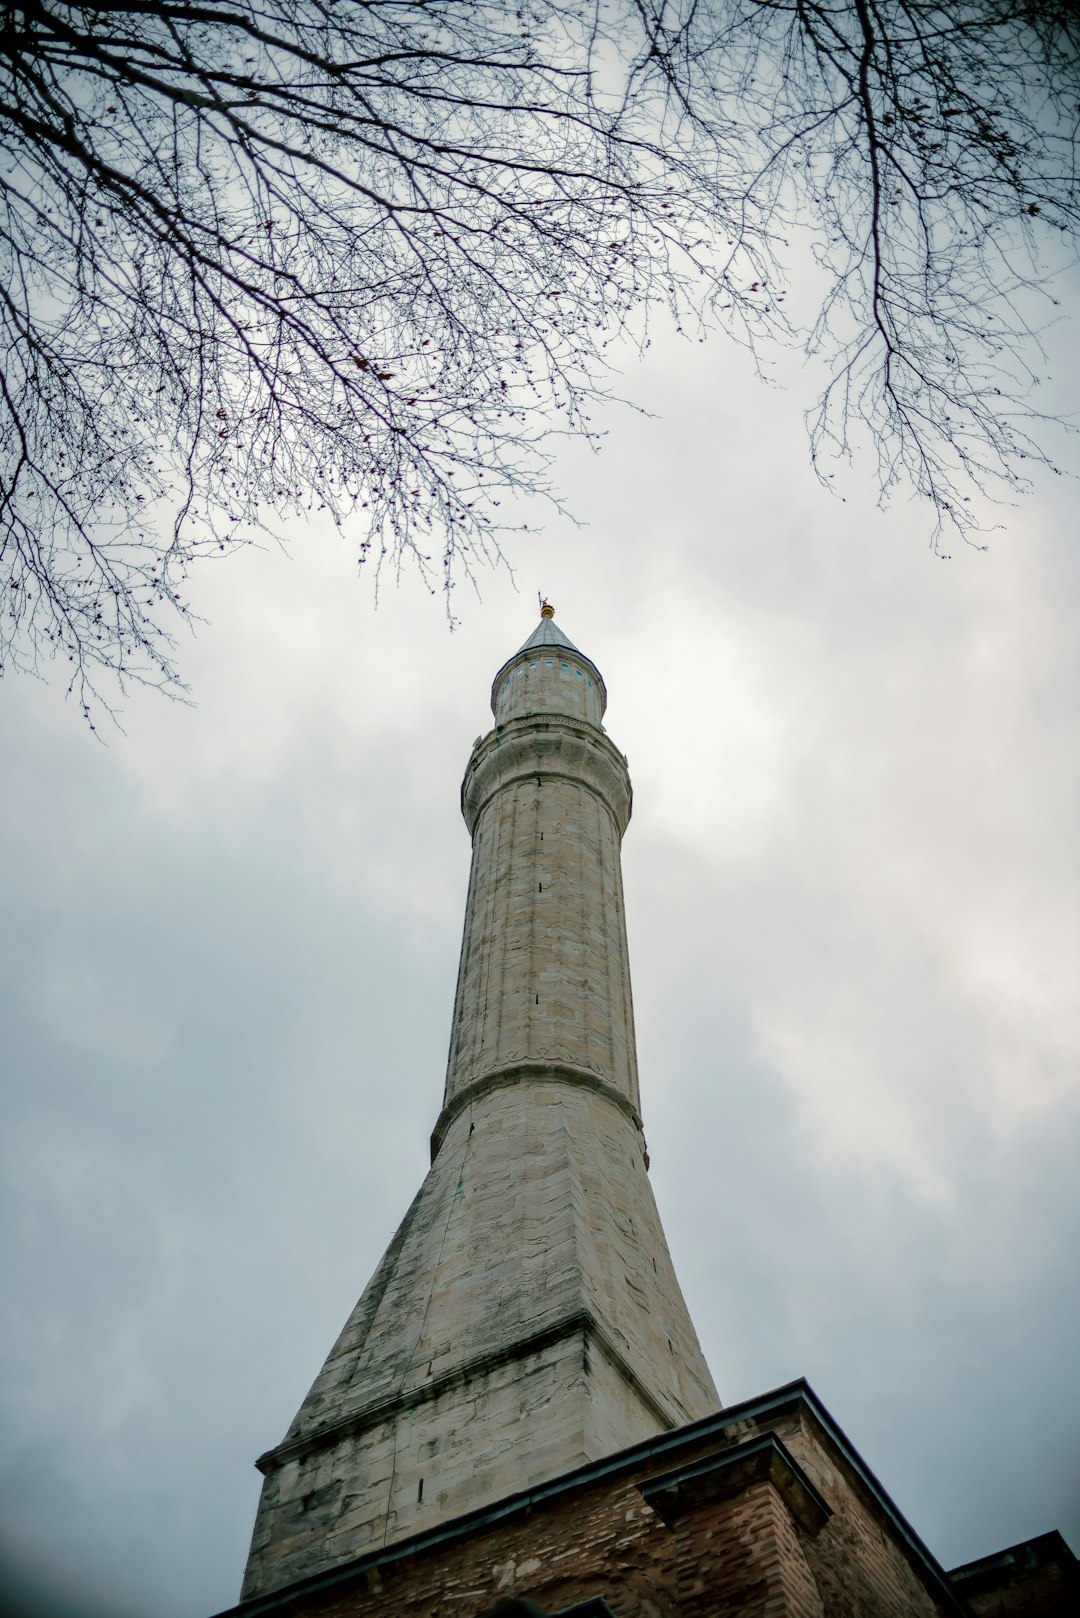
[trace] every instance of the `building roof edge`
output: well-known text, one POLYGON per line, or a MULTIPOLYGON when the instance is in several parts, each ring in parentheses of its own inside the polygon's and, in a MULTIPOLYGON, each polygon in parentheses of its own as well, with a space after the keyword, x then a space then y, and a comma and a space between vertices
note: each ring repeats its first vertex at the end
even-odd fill
POLYGON ((350 1580, 367 1571, 449 1543, 572 1490, 633 1469, 639 1463, 716 1434, 740 1422, 783 1414, 804 1406, 892 1524, 911 1555, 955 1618, 970 1618, 970 1608, 954 1588, 949 1576, 930 1552, 804 1378, 799 1378, 767 1393, 721 1409, 717 1413, 642 1442, 432 1528, 225 1610, 214 1618, 250 1618, 286 1607, 301 1594, 313 1593, 350 1580))

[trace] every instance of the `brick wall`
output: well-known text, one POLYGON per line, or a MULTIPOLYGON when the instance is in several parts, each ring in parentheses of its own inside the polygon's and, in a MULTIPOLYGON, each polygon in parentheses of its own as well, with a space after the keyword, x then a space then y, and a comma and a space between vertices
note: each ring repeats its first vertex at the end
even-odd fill
POLYGON ((255 1606, 254 1618, 385 1618, 478 1618, 503 1597, 526 1597, 551 1614, 602 1597, 615 1618, 956 1618, 964 1609, 950 1594, 942 1575, 871 1492, 804 1405, 765 1423, 734 1421, 725 1431, 696 1436, 693 1426, 635 1459, 598 1466, 500 1514, 448 1527, 441 1539, 368 1558, 336 1583, 281 1593, 269 1608, 255 1606), (690 1484, 667 1490, 674 1454, 690 1484))

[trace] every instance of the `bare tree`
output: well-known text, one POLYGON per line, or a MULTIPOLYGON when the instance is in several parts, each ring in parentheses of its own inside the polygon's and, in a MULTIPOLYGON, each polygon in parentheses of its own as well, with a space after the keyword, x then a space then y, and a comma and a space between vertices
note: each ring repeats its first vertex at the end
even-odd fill
POLYGON ((821 475, 861 422, 875 437, 883 490, 912 485, 965 534, 970 487, 1015 482, 1037 447, 1027 432, 1028 301, 1041 234, 1075 232, 1080 216, 1077 152, 1079 21, 1069 0, 928 4, 910 0, 346 0, 202 0, 82 5, 46 0, 1 8, 3 346, 0 524, 6 603, 1 643, 14 666, 31 666, 49 649, 67 659, 84 706, 98 673, 172 684, 170 622, 187 612, 184 578, 198 556, 230 549, 286 512, 325 507, 339 523, 357 517, 359 558, 419 566, 434 590, 497 554, 505 501, 545 488, 549 432, 590 433, 589 406, 607 391, 614 342, 663 304, 679 319, 718 320, 743 343, 805 339, 832 359, 831 381, 810 422, 821 475), (783 313, 789 248, 810 232, 825 293, 808 333, 783 313))

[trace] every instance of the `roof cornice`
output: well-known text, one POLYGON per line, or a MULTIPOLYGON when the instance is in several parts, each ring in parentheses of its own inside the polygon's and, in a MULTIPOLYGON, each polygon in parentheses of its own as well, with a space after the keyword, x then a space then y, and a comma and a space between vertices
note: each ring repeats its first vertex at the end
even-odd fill
POLYGON ((958 1618, 970 1618, 970 1608, 954 1589, 949 1578, 805 1380, 800 1378, 776 1389, 583 1466, 440 1525, 223 1611, 215 1618, 254 1618, 258 1615, 284 1611, 299 1598, 349 1582, 371 1570, 448 1545, 579 1488, 632 1471, 643 1462, 662 1456, 677 1457, 678 1452, 745 1422, 765 1420, 801 1411, 809 1416, 829 1445, 838 1453, 891 1526, 947 1612, 958 1618))

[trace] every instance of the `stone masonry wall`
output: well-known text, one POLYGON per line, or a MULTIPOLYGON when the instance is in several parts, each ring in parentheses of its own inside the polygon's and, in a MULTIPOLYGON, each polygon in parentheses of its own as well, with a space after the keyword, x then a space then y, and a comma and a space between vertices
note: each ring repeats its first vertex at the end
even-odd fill
POLYGON ((599 727, 606 703, 606 693, 598 672, 588 659, 565 647, 535 648, 515 658, 500 671, 492 690, 492 711, 498 725, 523 715, 550 712, 569 714, 599 727))
POLYGON ((522 1061, 561 1062, 604 1078, 638 1108, 638 1085, 620 851, 630 793, 623 759, 598 731, 566 722, 528 721, 484 739, 474 753, 463 794, 473 833, 473 854, 447 1074, 447 1102, 482 1076, 522 1061))
POLYGON ((531 1079, 480 1095, 452 1121, 419 1197, 303 1404, 280 1450, 269 1458, 244 1593, 252 1595, 452 1516, 717 1409, 719 1403, 680 1293, 645 1169, 640 1133, 622 1106, 576 1083, 531 1079), (538 1353, 529 1345, 559 1332, 565 1340, 538 1353))
POLYGON ((343 1435, 338 1442, 293 1458, 267 1475, 242 1596, 247 1600, 411 1533, 416 1533, 586 1460, 582 1399, 574 1394, 583 1382, 584 1349, 580 1330, 533 1352, 476 1372, 468 1380, 444 1386, 433 1398, 394 1409, 357 1433, 343 1435), (527 1445, 514 1444, 513 1434, 524 1420, 530 1434, 527 1445), (484 1465, 477 1465, 476 1434, 485 1434, 484 1465), (532 1413, 543 1416, 539 1423, 528 1422, 532 1413))
POLYGON ((879 1618, 959 1618, 960 1606, 917 1569, 898 1526, 864 1492, 828 1439, 797 1415, 760 1427, 752 1423, 695 1444, 691 1428, 679 1462, 724 1451, 762 1430, 774 1430, 820 1480, 831 1517, 817 1530, 808 1529, 770 1481, 759 1479, 744 1488, 692 1506, 670 1524, 645 1503, 638 1486, 672 1466, 671 1455, 645 1456, 630 1469, 592 1479, 391 1562, 359 1569, 339 1587, 292 1594, 277 1611, 300 1618, 477 1618, 503 1596, 526 1596, 550 1613, 600 1596, 617 1618, 879 1618))

